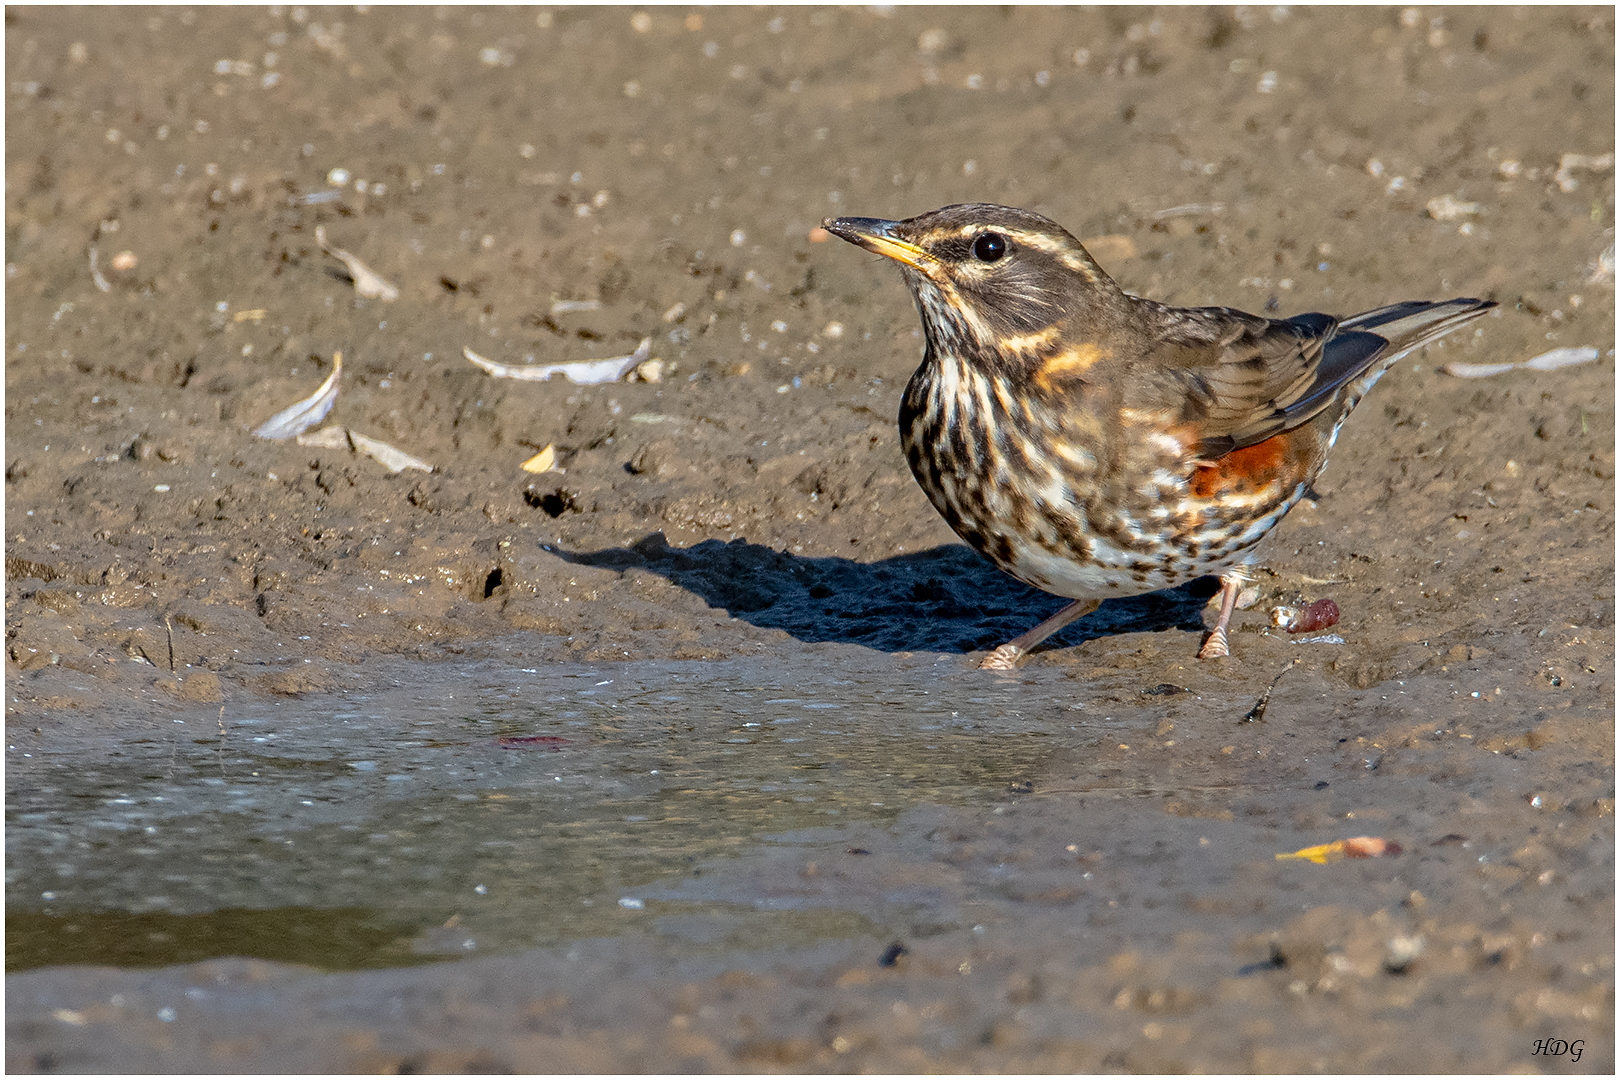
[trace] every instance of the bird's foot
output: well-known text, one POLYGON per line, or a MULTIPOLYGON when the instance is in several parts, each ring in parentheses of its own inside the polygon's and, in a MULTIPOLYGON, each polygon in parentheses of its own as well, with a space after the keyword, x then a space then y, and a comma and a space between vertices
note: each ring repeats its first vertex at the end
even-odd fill
POLYGON ((1229 569, 1221 578, 1221 607, 1215 628, 1198 653, 1198 659, 1216 659, 1230 656, 1228 636, 1228 627, 1242 589, 1248 580, 1245 568, 1240 566, 1229 569))
POLYGON ((1198 654, 1198 658, 1202 660, 1230 657, 1230 652, 1227 633, 1225 627, 1217 627, 1206 641, 1198 654))
POLYGON ((979 669, 1008 671, 1015 670, 1018 662, 1024 654, 1025 650, 1021 649, 1011 642, 1001 646, 990 653, 979 665, 979 669))

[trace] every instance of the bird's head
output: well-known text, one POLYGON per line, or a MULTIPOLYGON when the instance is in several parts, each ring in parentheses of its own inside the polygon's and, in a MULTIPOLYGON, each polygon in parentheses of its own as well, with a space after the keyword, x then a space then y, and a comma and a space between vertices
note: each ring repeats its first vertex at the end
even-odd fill
POLYGON ((1073 236, 1056 223, 1032 212, 991 204, 962 204, 949 206, 900 221, 855 217, 828 218, 823 226, 834 235, 899 262, 934 346, 971 355, 1009 355, 1009 344, 1040 344, 1043 337, 1057 336, 1066 320, 1082 317, 1093 299, 1118 294, 1118 289, 1073 236))

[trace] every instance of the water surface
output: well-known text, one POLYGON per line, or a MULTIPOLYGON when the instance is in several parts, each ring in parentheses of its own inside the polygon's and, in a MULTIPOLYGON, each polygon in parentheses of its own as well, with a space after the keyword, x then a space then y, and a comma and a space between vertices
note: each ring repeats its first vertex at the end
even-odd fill
POLYGON ((1078 727, 1082 713, 1046 708, 1034 717, 1021 683, 973 678, 953 656, 818 670, 814 662, 654 662, 527 669, 492 662, 411 666, 408 683, 377 691, 231 704, 218 716, 194 709, 100 723, 26 754, 11 747, 8 778, 7 970, 67 962, 154 965, 237 953, 337 969, 379 966, 625 934, 657 934, 679 949, 785 943, 872 932, 920 900, 902 895, 856 903, 749 895, 726 876, 727 866, 770 849, 847 852, 849 838, 916 805, 989 801, 1015 784, 1054 736, 1078 727))

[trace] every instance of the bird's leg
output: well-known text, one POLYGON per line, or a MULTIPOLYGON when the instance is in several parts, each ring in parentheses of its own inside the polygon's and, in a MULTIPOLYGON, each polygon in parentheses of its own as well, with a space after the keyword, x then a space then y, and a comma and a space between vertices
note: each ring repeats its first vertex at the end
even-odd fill
POLYGON ((1228 626, 1241 590, 1248 579, 1241 567, 1234 567, 1221 576, 1221 607, 1216 626, 1198 654, 1199 659, 1225 658, 1230 655, 1228 640, 1228 626))
POLYGON ((1101 604, 1099 599, 1080 599, 1074 601, 1032 629, 994 650, 979 665, 980 669, 995 670, 1013 670, 1020 659, 1034 647, 1069 624, 1095 610, 1101 604))

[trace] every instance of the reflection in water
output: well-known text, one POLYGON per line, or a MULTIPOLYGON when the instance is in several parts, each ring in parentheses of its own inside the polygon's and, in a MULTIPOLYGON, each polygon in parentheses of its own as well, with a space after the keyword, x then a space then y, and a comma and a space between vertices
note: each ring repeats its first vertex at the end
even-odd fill
POLYGON ((1026 717, 1018 682, 988 685, 950 658, 832 664, 812 650, 795 660, 623 664, 608 669, 412 666, 406 688, 231 707, 222 734, 209 714, 107 723, 9 764, 7 810, 7 970, 57 963, 163 964, 222 955, 249 955, 338 969, 554 944, 600 935, 653 934, 689 950, 801 942, 870 932, 915 897, 861 899, 779 890, 723 872, 740 859, 786 848, 841 850, 851 827, 877 827, 918 803, 956 804, 1005 790, 1076 716, 1026 717))

